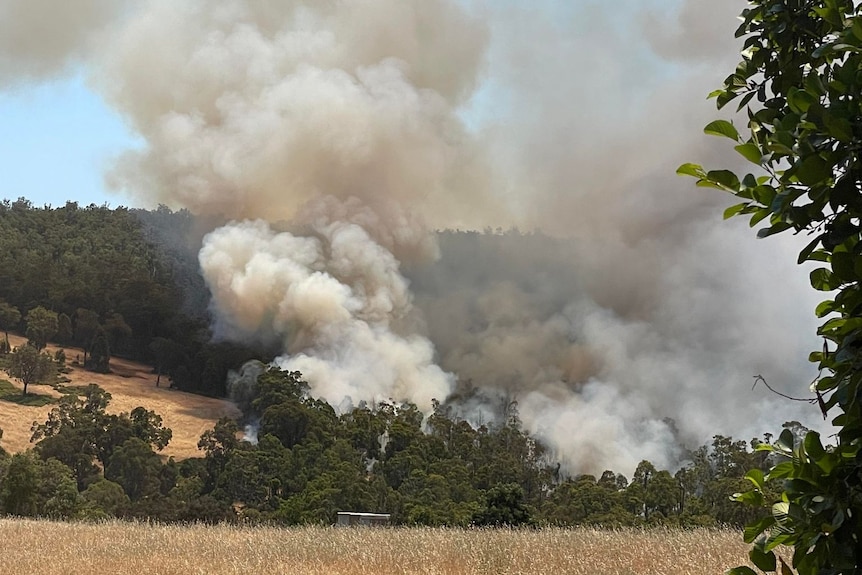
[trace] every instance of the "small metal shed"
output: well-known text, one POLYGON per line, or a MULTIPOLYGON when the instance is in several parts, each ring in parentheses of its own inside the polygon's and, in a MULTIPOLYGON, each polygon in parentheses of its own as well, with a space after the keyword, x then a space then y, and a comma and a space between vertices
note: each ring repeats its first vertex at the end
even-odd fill
POLYGON ((371 513, 351 512, 337 512, 337 526, 386 526, 390 524, 390 514, 371 513))

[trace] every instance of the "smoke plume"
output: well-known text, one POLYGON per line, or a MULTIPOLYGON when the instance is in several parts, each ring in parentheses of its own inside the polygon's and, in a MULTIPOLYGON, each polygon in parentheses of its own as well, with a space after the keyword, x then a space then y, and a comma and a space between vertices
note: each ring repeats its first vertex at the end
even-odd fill
MULTIPOLYGON (((200 255, 220 336, 282 342, 281 366, 301 371, 316 393, 336 405, 374 399, 410 399, 427 411, 433 398, 452 401, 471 422, 491 422, 514 400, 526 428, 548 441, 571 472, 631 471, 642 458, 664 467, 678 463, 683 445, 700 445, 716 432, 747 438, 806 415, 762 390, 751 391, 752 375, 761 374, 790 394, 804 394, 813 373, 804 361, 816 326, 805 274, 794 266, 795 237, 755 244, 745 223, 719 221, 727 198, 699 190, 673 174, 680 162, 739 165, 699 129, 716 115, 705 96, 735 64, 738 47, 732 36, 742 2, 628 0, 617 4, 449 0, 359 0, 348 2, 238 0, 173 2, 150 0, 118 12, 94 1, 105 13, 75 20, 60 35, 54 53, 9 53, 0 60, 0 78, 35 78, 81 57, 94 85, 147 143, 122 154, 105 178, 112 187, 152 204, 159 202, 233 220, 208 235, 200 255), (501 232, 515 226, 530 233, 501 232)), ((21 21, 45 35, 42 19, 21 21)))

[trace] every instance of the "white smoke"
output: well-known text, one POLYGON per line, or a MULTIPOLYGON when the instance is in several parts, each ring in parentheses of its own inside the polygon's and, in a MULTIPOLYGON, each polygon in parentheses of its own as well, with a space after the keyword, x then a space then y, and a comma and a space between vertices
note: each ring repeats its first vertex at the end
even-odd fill
POLYGON ((428 339, 406 328, 412 311, 411 293, 392 252, 372 238, 367 229, 346 219, 328 221, 313 210, 306 211, 317 215, 305 237, 273 230, 262 220, 239 222, 219 228, 206 237, 200 255, 201 267, 212 292, 222 334, 238 338, 252 336, 279 338, 288 354, 275 362, 285 370, 300 371, 311 384, 314 394, 337 406, 346 397, 358 400, 412 400, 424 411, 431 410, 431 399, 448 397, 455 380, 434 363, 434 346, 428 339))
MULTIPOLYGON (((80 59, 95 86, 147 143, 119 157, 107 178, 112 187, 144 199, 234 220, 209 234, 199 257, 222 336, 282 342, 281 367, 301 371, 316 393, 338 406, 349 400, 410 399, 424 409, 455 392, 471 420, 494 418, 495 405, 515 399, 525 427, 547 439, 572 472, 631 471, 640 459, 673 466, 682 442, 697 446, 715 433, 749 437, 805 416, 773 396, 750 392, 751 377, 759 372, 791 394, 804 394, 812 371, 804 362, 814 334, 813 301, 804 273, 793 267, 793 238, 755 244, 744 224, 719 222, 726 198, 698 190, 672 173, 681 162, 696 161, 722 166, 735 162, 699 131, 716 113, 704 97, 734 67, 738 48, 732 36, 742 1, 719 3, 709 0, 627 0, 617 4, 450 0, 358 0, 350 2, 227 0, 221 2, 148 0, 74 20, 56 52, 21 51, 0 59, 0 80, 35 79, 80 59), (553 237, 466 234, 461 238, 434 237, 433 229, 481 229, 487 226, 541 230, 553 237)), ((38 17, 20 20, 38 34, 48 34, 38 17)))

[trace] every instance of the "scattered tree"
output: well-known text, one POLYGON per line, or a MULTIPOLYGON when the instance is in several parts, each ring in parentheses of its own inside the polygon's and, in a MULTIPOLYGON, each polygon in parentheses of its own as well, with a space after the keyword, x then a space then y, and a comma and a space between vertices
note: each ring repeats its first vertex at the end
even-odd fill
POLYGON ((53 361, 49 355, 41 352, 35 346, 28 344, 17 347, 11 355, 8 371, 11 376, 20 380, 23 385, 23 394, 27 396, 27 389, 30 384, 42 381, 48 377, 52 373, 54 366, 53 361))
POLYGON ((49 340, 52 339, 57 332, 58 326, 58 319, 57 314, 41 306, 37 306, 29 311, 26 318, 26 335, 29 341, 36 349, 40 351, 45 348, 49 340))
POLYGON ((110 348, 114 350, 122 350, 127 346, 132 336, 132 329, 126 322, 122 315, 118 313, 112 313, 105 322, 104 326, 104 330, 107 337, 110 348))
POLYGON ((65 345, 72 341, 73 331, 71 320, 68 314, 60 313, 57 317, 57 332, 55 336, 57 341, 58 342, 65 345))
POLYGON ((13 329, 20 323, 21 317, 20 311, 16 308, 4 301, 0 300, 0 326, 3 330, 5 335, 5 344, 4 349, 7 351, 12 349, 9 343, 8 333, 9 329, 13 329))
POLYGON ((177 362, 181 359, 181 352, 178 345, 172 340, 161 337, 155 337, 149 345, 149 349, 155 358, 157 375, 156 386, 159 387, 161 377, 164 371, 172 369, 177 362))
POLYGON ((87 366, 88 360, 88 353, 94 338, 100 327, 99 317, 97 313, 89 309, 82 308, 78 308, 75 314, 74 337, 76 342, 84 351, 83 363, 87 366))
POLYGON ((106 373, 110 372, 110 347, 107 336, 102 328, 99 328, 94 336, 89 349, 89 357, 85 362, 84 367, 93 371, 101 373, 106 373))

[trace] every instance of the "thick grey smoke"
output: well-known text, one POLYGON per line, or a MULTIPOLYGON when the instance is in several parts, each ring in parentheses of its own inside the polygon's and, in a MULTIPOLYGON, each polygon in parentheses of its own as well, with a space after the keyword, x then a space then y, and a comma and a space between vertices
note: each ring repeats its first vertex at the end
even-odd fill
POLYGON ((1 61, 6 74, 36 77, 83 53, 94 84, 147 142, 119 158, 107 179, 113 187, 141 198, 235 219, 207 236, 200 258, 222 335, 282 341, 281 365, 302 371, 316 393, 339 406, 344 400, 411 399, 427 410, 432 398, 454 397, 468 419, 489 421, 514 400, 526 427, 549 441, 572 472, 629 471, 644 457, 661 466, 675 465, 682 444, 698 445, 717 432, 746 438, 804 416, 765 391, 751 391, 752 376, 759 373, 790 394, 804 394, 812 373, 804 360, 814 332, 813 301, 804 273, 793 266, 793 238, 755 244, 744 222, 720 222, 727 199, 674 176, 675 167, 686 160, 726 165, 735 161, 699 131, 716 113, 705 97, 736 63, 735 16, 745 3, 701 0, 627 0, 621 3, 418 0, 169 2, 152 0, 135 4, 108 28, 94 24, 91 36, 70 28, 65 54, 37 59, 26 54, 1 61), (542 231, 545 235, 433 234, 434 229, 481 230, 487 226, 542 231), (98 49, 81 51, 98 37, 98 49))
POLYGON ((1 0, 0 5, 0 88, 43 79, 64 71, 93 52, 102 48, 99 44, 99 37, 104 28, 123 12, 125 0, 76 0, 72 2, 57 2, 53 0, 1 0))

